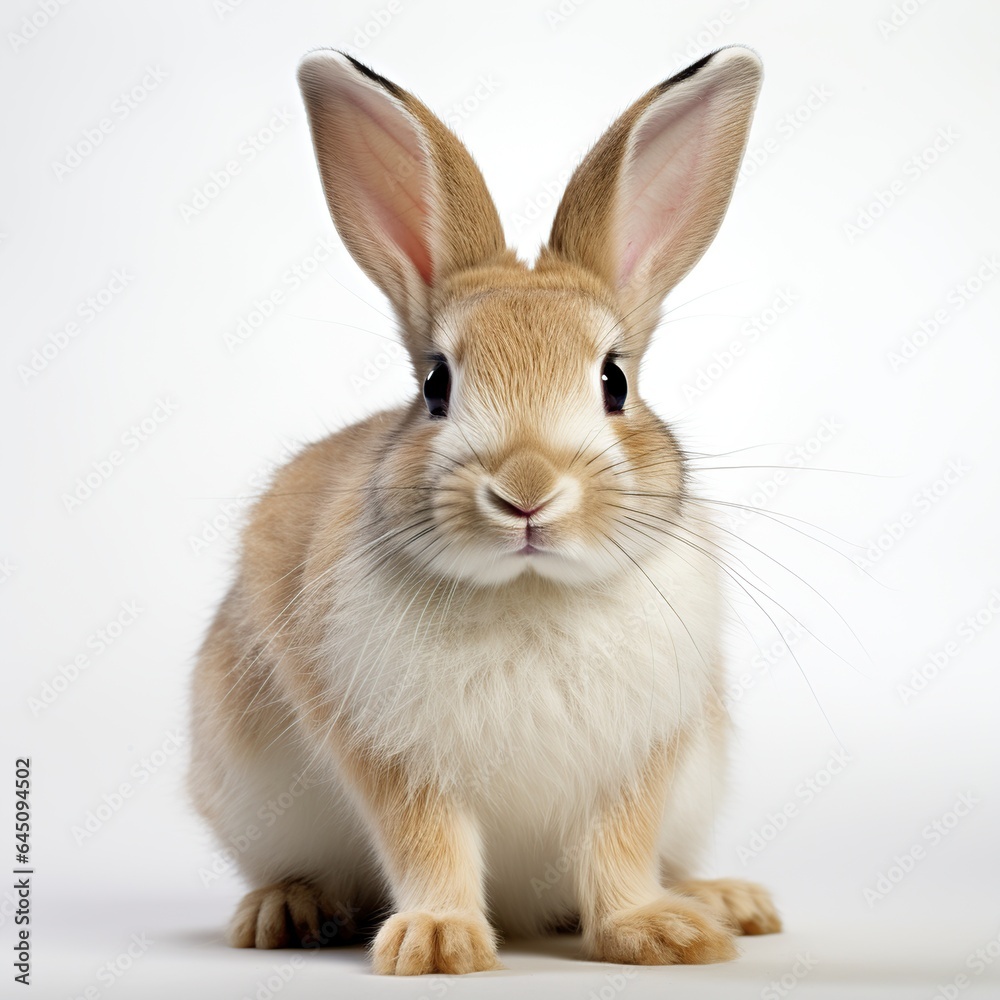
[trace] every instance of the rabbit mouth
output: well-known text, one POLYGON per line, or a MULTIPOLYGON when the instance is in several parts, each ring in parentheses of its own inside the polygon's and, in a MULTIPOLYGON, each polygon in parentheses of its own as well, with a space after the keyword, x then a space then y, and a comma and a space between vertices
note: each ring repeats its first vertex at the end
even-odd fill
POLYGON ((524 556, 551 553, 551 550, 547 549, 541 545, 541 530, 530 522, 525 525, 522 543, 514 552, 515 555, 524 556))
POLYGON ((521 548, 517 549, 515 554, 521 555, 544 554, 546 550, 540 548, 529 542, 526 542, 521 548))

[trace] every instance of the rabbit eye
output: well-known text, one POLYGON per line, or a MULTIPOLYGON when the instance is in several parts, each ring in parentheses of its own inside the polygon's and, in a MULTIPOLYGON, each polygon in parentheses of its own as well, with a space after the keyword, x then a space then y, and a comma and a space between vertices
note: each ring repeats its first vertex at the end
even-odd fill
POLYGON ((423 384, 423 395, 429 412, 432 417, 446 417, 450 388, 450 372, 446 361, 439 361, 432 369, 426 377, 423 384))
POLYGON ((627 395, 627 379, 621 368, 611 360, 606 360, 601 375, 606 411, 610 413, 618 412, 623 409, 627 395))

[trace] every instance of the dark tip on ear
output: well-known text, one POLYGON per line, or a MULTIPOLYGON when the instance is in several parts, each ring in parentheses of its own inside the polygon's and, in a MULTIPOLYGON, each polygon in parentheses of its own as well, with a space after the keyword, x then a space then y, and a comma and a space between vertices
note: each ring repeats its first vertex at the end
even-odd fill
POLYGON ((713 52, 703 57, 659 85, 659 89, 661 93, 678 83, 690 78, 703 68, 713 57, 717 53, 713 52))
POLYGON ((403 91, 395 84, 391 81, 383 77, 367 66, 348 54, 344 53, 346 57, 356 69, 363 75, 381 86, 392 94, 393 96, 398 98, 403 96, 403 91))

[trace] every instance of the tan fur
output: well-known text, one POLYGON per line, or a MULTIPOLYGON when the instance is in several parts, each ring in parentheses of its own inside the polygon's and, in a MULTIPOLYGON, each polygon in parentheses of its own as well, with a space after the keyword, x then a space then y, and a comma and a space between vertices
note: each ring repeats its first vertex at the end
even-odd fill
POLYGON ((737 953, 731 932, 706 909, 681 895, 666 893, 654 901, 608 915, 595 930, 592 956, 601 961, 622 964, 655 965, 678 964, 706 964, 731 960, 737 953))
POLYGON ((497 959, 492 930, 483 916, 472 912, 440 913, 412 911, 394 914, 383 926, 373 946, 373 969, 377 974, 394 975, 458 974, 495 970, 503 968, 497 959))
MULTIPOLYGON (((202 647, 193 690, 195 737, 215 745, 224 739, 237 741, 231 749, 252 748, 289 725, 289 703, 280 700, 282 681, 290 687, 293 698, 305 702, 318 693, 312 681, 310 658, 288 655, 289 673, 278 678, 273 664, 292 651, 319 644, 323 610, 297 600, 348 547, 349 529, 365 510, 359 490, 394 423, 392 413, 383 413, 310 446, 278 472, 270 489, 253 508, 244 535, 244 548, 236 583, 220 609, 202 647)), ((192 770, 191 782, 196 804, 210 813, 213 803, 204 775, 192 770)), ((320 725, 330 717, 324 714, 314 721, 320 725)))
POLYGON ((229 942, 233 947, 267 949, 284 947, 294 942, 309 947, 329 942, 329 933, 324 933, 324 925, 331 924, 338 929, 338 940, 350 939, 353 930, 330 903, 310 883, 297 880, 290 880, 253 891, 243 898, 231 922, 228 935, 229 942))
MULTIPOLYGON (((622 173, 640 138, 638 128, 646 114, 676 85, 672 79, 653 88, 626 110, 590 151, 571 179, 554 220, 549 247, 542 254, 539 264, 543 266, 549 253, 567 261, 577 262, 603 278, 610 287, 617 287, 618 257, 622 253, 613 225, 614 213, 621 210, 619 187, 622 173)), ((750 64, 742 65, 726 82, 741 95, 739 100, 719 101, 720 124, 715 151, 697 167, 711 176, 700 202, 677 207, 688 218, 683 238, 669 247, 669 254, 660 253, 652 263, 654 270, 651 287, 622 287, 621 304, 632 318, 636 333, 628 346, 635 351, 644 350, 655 327, 662 295, 679 282, 703 254, 716 235, 735 183, 735 176, 748 137, 750 118, 745 113, 745 102, 753 103, 759 84, 759 70, 750 64)), ((712 95, 701 95, 699 100, 710 100, 712 95)))
POLYGON ((722 878, 713 880, 681 880, 669 887, 676 891, 699 900, 707 906, 715 916, 740 934, 751 935, 778 933, 783 927, 768 891, 757 884, 736 879, 722 878))
MULTIPOLYGON (((300 848, 333 860, 337 875, 248 849, 239 862, 254 887, 237 910, 229 934, 235 946, 268 948, 315 941, 331 911, 351 911, 360 923, 391 901, 394 910, 372 943, 373 968, 382 974, 464 973, 499 968, 485 887, 489 872, 481 810, 512 821, 483 797, 502 783, 489 769, 512 755, 496 732, 483 767, 450 769, 437 752, 399 749, 409 735, 445 737, 446 704, 420 734, 380 726, 424 694, 406 685, 426 665, 414 650, 441 649, 508 618, 513 630, 490 670, 517 673, 523 646, 572 645, 550 615, 581 600, 612 609, 625 573, 634 591, 663 602, 646 624, 651 648, 656 628, 667 664, 688 649, 669 688, 679 702, 684 670, 699 696, 668 737, 643 735, 621 753, 621 771, 588 785, 569 752, 560 758, 583 790, 567 814, 587 825, 576 904, 589 954, 601 960, 647 964, 719 961, 733 956, 732 930, 761 934, 780 926, 763 891, 735 882, 696 883, 679 861, 660 880, 659 835, 674 783, 706 742, 721 753, 725 727, 718 700, 702 696, 720 685, 715 635, 700 649, 660 587, 691 602, 692 614, 715 621, 709 575, 684 588, 676 566, 653 581, 665 548, 691 542, 681 534, 668 543, 665 525, 691 533, 683 456, 671 432, 638 395, 639 366, 664 294, 704 250, 722 219, 746 136, 758 75, 754 58, 736 53, 710 61, 704 93, 680 77, 648 92, 616 122, 574 174, 548 244, 532 269, 506 247, 498 216, 477 166, 453 134, 414 96, 342 56, 318 54, 304 61, 300 76, 330 212, 351 254, 391 300, 419 381, 440 355, 458 372, 445 423, 430 418, 420 396, 308 447, 282 470, 250 514, 236 578, 204 642, 194 680, 191 790, 198 809, 223 835, 254 821, 252 791, 295 780, 331 793, 309 797, 308 821, 359 839, 344 856, 318 836, 300 848), (676 239, 658 241, 629 178, 657 142, 676 95, 703 96, 714 149, 691 175, 682 208, 691 218, 676 239), (530 532, 569 566, 566 579, 535 571, 507 580, 485 575, 530 532), (631 387, 624 411, 605 413, 599 378, 612 354, 631 387), (639 264, 622 265, 631 226, 645 240, 639 264), (451 423, 461 435, 462 460, 441 451, 451 423), (341 648, 361 651, 354 660, 337 658, 341 648), (413 634, 392 642, 403 620, 413 634), (511 508, 535 512, 529 526, 511 508)), ((595 721, 578 705, 572 685, 556 678, 551 696, 580 730, 566 735, 567 747, 583 733, 608 735, 603 704, 595 721)), ((647 714, 663 679, 639 691, 647 714)), ((450 732, 458 754, 471 740, 457 723, 450 732)), ((461 694, 472 704, 484 677, 474 676, 461 694)), ((608 699, 632 690, 627 673, 608 699)), ((672 702, 656 718, 682 718, 672 702)), ((535 761, 516 761, 526 782, 535 761)), ((478 715, 475 740, 493 717, 478 715)))
MULTIPOLYGON (((345 88, 340 101, 334 101, 315 60, 304 62, 298 77, 308 105, 314 144, 327 153, 319 162, 331 211, 349 250, 392 300, 403 322, 409 348, 415 353, 427 348, 430 305, 425 296, 426 286, 438 284, 451 275, 491 259, 510 259, 498 214, 480 172, 466 149, 436 116, 413 95, 379 77, 386 98, 404 112, 391 127, 379 130, 377 116, 374 136, 363 134, 366 125, 371 134, 373 124, 360 110, 356 100, 365 98, 362 87, 345 88), (370 239, 370 220, 356 217, 344 206, 352 191, 345 191, 343 154, 357 142, 379 142, 380 132, 388 137, 379 170, 367 180, 390 194, 401 217, 416 214, 414 204, 432 211, 435 227, 430 246, 419 251, 420 267, 426 285, 408 282, 385 251, 370 239)), ((419 243, 418 223, 413 222, 408 239, 419 243)))
POLYGON ((486 919, 482 882, 482 864, 475 825, 457 804, 431 788, 413 789, 399 766, 359 752, 337 732, 341 763, 364 799, 398 911, 384 924, 372 945, 374 971, 386 974, 466 973, 498 968, 495 934, 486 919))
POLYGON ((655 846, 657 829, 671 775, 684 748, 683 736, 672 747, 656 747, 637 783, 623 788, 618 798, 605 804, 594 827, 593 838, 585 852, 581 883, 582 920, 587 948, 592 957, 602 961, 636 964, 696 964, 728 960, 737 954, 725 924, 714 917, 710 911, 659 884, 655 846))

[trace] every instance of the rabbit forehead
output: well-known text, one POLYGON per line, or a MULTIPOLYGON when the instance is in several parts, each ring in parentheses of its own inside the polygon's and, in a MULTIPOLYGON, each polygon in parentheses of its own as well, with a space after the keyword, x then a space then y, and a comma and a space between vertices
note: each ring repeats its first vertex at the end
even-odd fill
POLYGON ((615 316, 607 307, 584 292, 560 289, 527 287, 486 291, 452 302, 439 317, 433 338, 435 345, 447 358, 463 368, 468 377, 479 379, 504 376, 506 371, 537 372, 537 383, 544 383, 547 373, 579 376, 614 349, 620 326, 615 316))

